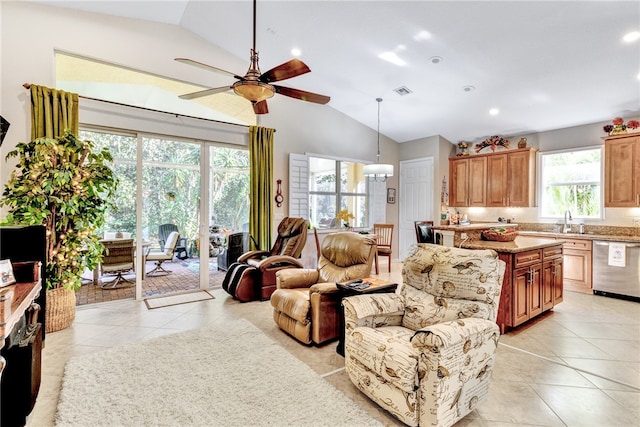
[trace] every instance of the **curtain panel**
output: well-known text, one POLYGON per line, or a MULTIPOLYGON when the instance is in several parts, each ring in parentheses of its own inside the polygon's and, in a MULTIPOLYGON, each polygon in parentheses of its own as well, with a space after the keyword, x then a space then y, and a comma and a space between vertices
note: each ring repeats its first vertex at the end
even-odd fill
POLYGON ((271 250, 271 234, 273 190, 272 186, 273 176, 273 145, 275 129, 255 126, 250 126, 249 131, 250 177, 250 195, 249 228, 250 235, 253 236, 261 250, 271 250))
POLYGON ((70 130, 72 134, 77 136, 79 131, 78 94, 31 84, 30 88, 31 96, 31 139, 34 140, 41 137, 52 138, 57 138, 63 136, 66 129, 70 130))

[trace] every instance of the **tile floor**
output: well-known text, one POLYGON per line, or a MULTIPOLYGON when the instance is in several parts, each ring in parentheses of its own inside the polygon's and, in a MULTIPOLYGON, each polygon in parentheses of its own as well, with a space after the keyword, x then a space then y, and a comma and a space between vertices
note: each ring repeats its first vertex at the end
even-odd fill
MULTIPOLYGON (((457 426, 593 426, 604 427, 640 425, 640 303, 578 293, 565 292, 565 300, 551 312, 532 322, 502 336, 488 401, 460 422, 457 426)), ((307 347, 281 332, 272 321, 270 302, 238 303, 222 290, 215 290, 216 299, 152 310, 148 310, 143 301, 119 301, 78 307, 76 319, 71 327, 48 335, 43 353, 43 375, 39 398, 26 426, 52 427, 65 362, 71 357, 203 326, 211 322, 220 322, 239 317, 246 318, 281 345, 315 370, 373 416, 389 426, 401 425, 354 388, 343 370, 343 359, 335 353, 335 342, 319 347, 307 347)), ((380 277, 399 280, 401 264, 393 264, 392 274, 382 273, 380 277)))

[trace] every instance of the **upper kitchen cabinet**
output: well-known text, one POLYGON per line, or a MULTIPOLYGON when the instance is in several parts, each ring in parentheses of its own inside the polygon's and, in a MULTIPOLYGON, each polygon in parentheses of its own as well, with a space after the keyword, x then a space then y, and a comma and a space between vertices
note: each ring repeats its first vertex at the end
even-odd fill
POLYGON ((640 135, 636 134, 628 134, 605 138, 605 174, 604 178, 605 190, 605 207, 636 207, 640 206, 640 135))
POLYGON ((449 204, 454 207, 485 206, 486 200, 487 164, 487 158, 484 156, 474 156, 472 157, 459 157, 450 159, 450 199, 449 204))
POLYGON ((458 207, 467 206, 503 207, 529 207, 535 205, 535 180, 536 148, 525 148, 459 158, 450 159, 450 206, 458 207))

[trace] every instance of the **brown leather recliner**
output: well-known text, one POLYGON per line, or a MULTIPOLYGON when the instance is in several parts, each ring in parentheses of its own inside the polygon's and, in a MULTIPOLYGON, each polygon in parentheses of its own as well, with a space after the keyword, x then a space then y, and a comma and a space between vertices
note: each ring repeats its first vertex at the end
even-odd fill
POLYGON ((296 269, 282 270, 277 273, 277 288, 271 297, 271 303, 274 309, 273 316, 276 323, 281 329, 305 344, 321 344, 339 337, 341 295, 338 291, 336 283, 369 276, 377 248, 375 242, 372 238, 352 232, 340 232, 327 235, 323 240, 317 269, 296 269))
POLYGON ((256 288, 257 297, 263 300, 268 300, 276 288, 276 273, 281 270, 292 268, 303 268, 304 266, 299 259, 306 243, 308 230, 308 221, 303 218, 291 217, 286 217, 280 223, 278 227, 278 236, 271 250, 254 250, 246 252, 239 257, 237 262, 244 263, 256 267, 259 273, 258 275, 260 282, 256 288))

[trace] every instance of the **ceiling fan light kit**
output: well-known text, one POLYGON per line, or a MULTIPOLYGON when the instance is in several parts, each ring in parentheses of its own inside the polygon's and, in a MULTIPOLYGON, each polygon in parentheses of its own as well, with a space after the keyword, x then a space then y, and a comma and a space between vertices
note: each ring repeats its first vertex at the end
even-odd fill
POLYGON ((377 162, 374 164, 368 164, 364 166, 363 170, 364 176, 372 178, 377 182, 379 178, 383 182, 387 180, 387 178, 393 176, 393 165, 389 164, 381 164, 380 161, 380 103, 382 102, 382 98, 376 98, 378 105, 378 118, 377 141, 377 162))
POLYGON ((270 84, 272 83, 301 75, 311 71, 308 66, 298 59, 293 59, 271 69, 265 73, 261 73, 258 64, 258 53, 256 49, 256 0, 253 0, 253 46, 250 52, 250 65, 248 71, 243 77, 225 70, 186 58, 175 58, 176 61, 230 75, 237 79, 232 85, 207 89, 179 96, 183 99, 192 99, 232 90, 238 95, 243 97, 252 103, 255 114, 265 114, 269 112, 266 101, 276 93, 296 99, 319 104, 325 104, 330 101, 330 97, 297 89, 270 84))

